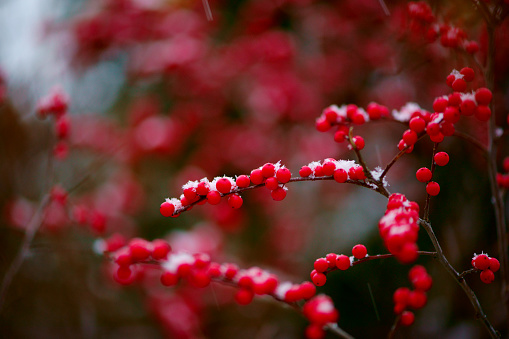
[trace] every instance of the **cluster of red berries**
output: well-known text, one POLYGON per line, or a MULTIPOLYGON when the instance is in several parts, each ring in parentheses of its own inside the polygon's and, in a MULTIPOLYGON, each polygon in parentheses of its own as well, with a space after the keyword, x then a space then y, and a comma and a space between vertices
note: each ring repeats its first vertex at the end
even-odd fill
POLYGON ((331 271, 336 269, 345 270, 352 266, 355 259, 361 260, 367 256, 367 250, 365 246, 361 244, 357 244, 352 249, 352 256, 348 256, 343 254, 328 253, 325 257, 316 259, 314 265, 314 269, 311 271, 310 276, 313 283, 317 286, 323 286, 326 282, 326 274, 331 271))
POLYGON ((182 186, 183 192, 179 199, 174 198, 168 199, 160 205, 160 210, 161 214, 166 217, 179 215, 181 211, 197 202, 201 204, 208 202, 213 205, 217 205, 223 196, 228 196, 228 203, 231 208, 240 208, 243 203, 242 197, 238 194, 242 189, 263 184, 266 188, 270 190, 272 198, 277 201, 283 200, 286 196, 287 189, 284 185, 289 182, 292 174, 288 168, 279 163, 267 163, 260 167, 251 171, 250 176, 244 175, 240 175, 235 179, 227 176, 217 177, 211 182, 206 178, 196 181, 190 181, 182 186))
POLYGON ((417 203, 410 201, 402 194, 394 193, 389 198, 385 215, 379 220, 379 231, 381 236, 388 251, 394 255, 401 263, 410 263, 416 260, 418 256, 418 248, 416 243, 418 236, 419 227, 417 222, 419 218, 419 207, 417 203))
MULTIPOLYGON (((151 259, 156 260, 166 259, 171 250, 170 245, 164 240, 157 239, 150 242, 144 239, 138 238, 134 238, 129 242, 127 246, 117 249, 113 254, 113 260, 117 265, 116 270, 114 273, 114 278, 118 283, 126 285, 132 283, 135 277, 132 271, 131 266, 151 259)), ((108 247, 104 247, 104 251, 108 249, 108 247)))
POLYGON ((413 312, 407 310, 409 307, 415 310, 423 308, 427 302, 427 297, 426 292, 432 287, 432 279, 424 267, 420 265, 415 265, 409 272, 409 279, 414 289, 412 290, 405 287, 401 287, 396 290, 393 295, 393 300, 395 304, 394 309, 394 313, 401 316, 400 317, 399 323, 407 327, 413 324, 415 317, 413 312))
POLYGON ((430 44, 439 38, 442 46, 450 48, 463 48, 467 53, 474 54, 479 50, 479 46, 477 42, 468 40, 465 31, 459 28, 443 23, 439 23, 433 14, 430 6, 425 2, 410 2, 407 7, 410 20, 410 31, 417 35, 424 37, 430 44))
MULTIPOLYGON (((386 107, 373 102, 369 104, 365 110, 353 104, 340 106, 332 105, 324 109, 321 115, 316 119, 316 123, 315 125, 318 131, 323 132, 330 130, 332 126, 337 125, 338 128, 334 136, 334 140, 339 143, 343 142, 349 138, 349 126, 352 124, 357 125, 361 125, 371 120, 377 120, 383 117, 389 117, 389 111, 386 107)), ((354 136, 352 141, 357 149, 362 150, 365 145, 364 139, 359 136, 354 136)))
MULTIPOLYGON (((434 196, 438 195, 440 191, 440 186, 437 182, 431 181, 433 175, 430 169, 426 167, 422 167, 416 171, 416 177, 419 182, 427 183, 426 187, 426 191, 429 195, 434 196)), ((444 166, 448 164, 449 160, 449 155, 445 152, 437 152, 434 156, 433 160, 436 165, 440 166, 444 166)))
POLYGON ((39 100, 36 110, 39 117, 44 118, 51 115, 56 119, 55 124, 55 133, 58 141, 54 149, 54 156, 58 159, 63 159, 67 156, 69 148, 67 142, 70 132, 70 120, 67 114, 69 100, 66 94, 59 88, 55 86, 48 95, 39 100))
POLYGON ((299 171, 299 175, 304 178, 310 177, 312 178, 329 176, 333 176, 334 180, 340 183, 345 183, 348 179, 353 180, 363 180, 367 178, 362 167, 351 160, 338 160, 331 158, 326 158, 323 162, 317 161, 312 162, 302 167, 299 171))
POLYGON ((467 82, 474 80, 474 70, 465 66, 461 71, 453 70, 447 78, 446 82, 455 92, 447 96, 438 97, 434 100, 433 107, 434 113, 427 112, 419 107, 415 104, 407 104, 399 111, 393 112, 394 119, 402 121, 408 121, 410 127, 403 134, 403 136, 397 147, 401 150, 408 146, 407 152, 411 152, 421 133, 426 132, 431 140, 436 143, 442 142, 445 137, 453 135, 455 131, 455 125, 460 119, 462 115, 467 116, 474 115, 479 121, 488 121, 491 115, 491 111, 488 106, 492 98, 492 94, 490 90, 486 88, 479 88, 474 92, 468 93, 464 93, 467 87, 467 82))
POLYGON ((339 312, 335 308, 331 298, 325 295, 320 294, 305 303, 303 307, 303 315, 311 322, 306 329, 305 334, 308 339, 321 339, 325 337, 325 332, 323 328, 325 325, 338 322, 339 316, 339 312))
POLYGON ((499 186, 508 189, 509 187, 509 157, 506 157, 503 162, 503 169, 504 173, 497 173, 497 182, 499 186))
POLYGON ((500 267, 500 263, 497 258, 490 257, 485 253, 477 255, 476 253, 473 257, 471 263, 474 268, 481 270, 480 277, 481 281, 487 284, 491 283, 495 279, 494 272, 498 271, 500 267))

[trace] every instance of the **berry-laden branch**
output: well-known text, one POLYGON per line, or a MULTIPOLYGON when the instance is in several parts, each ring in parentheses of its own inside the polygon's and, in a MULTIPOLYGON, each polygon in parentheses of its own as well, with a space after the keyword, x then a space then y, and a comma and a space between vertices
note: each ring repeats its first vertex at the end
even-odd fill
POLYGON ((287 187, 288 183, 304 181, 334 180, 339 183, 348 183, 367 188, 387 197, 389 193, 386 189, 387 181, 374 179, 374 175, 379 176, 380 169, 375 169, 371 174, 372 180, 366 178, 364 168, 350 160, 337 160, 328 158, 321 162, 312 162, 302 167, 299 172, 300 177, 293 177, 290 171, 283 165, 279 163, 268 163, 256 169, 252 170, 250 176, 244 175, 237 176, 236 179, 227 176, 217 177, 210 181, 205 177, 197 181, 190 181, 183 186, 183 192, 179 199, 173 198, 168 198, 160 205, 160 211, 163 216, 170 216, 177 217, 180 213, 191 209, 194 205, 208 203, 215 205, 219 203, 222 197, 228 197, 228 204, 233 208, 241 208, 243 201, 239 193, 257 188, 265 187, 271 191, 272 198, 277 201, 283 200, 286 196, 287 187))
POLYGON ((300 312, 309 320, 310 324, 306 329, 307 338, 320 338, 324 336, 324 328, 340 338, 350 339, 354 338, 336 325, 340 315, 329 297, 321 294, 317 295, 315 286, 309 282, 298 284, 287 282, 281 282, 277 276, 258 267, 252 267, 248 269, 240 269, 237 265, 229 263, 220 264, 211 261, 210 256, 204 253, 191 254, 184 252, 172 252, 171 246, 165 241, 158 239, 150 242, 140 238, 135 238, 125 245, 112 238, 101 241, 96 245, 111 261, 114 266, 113 276, 116 281, 125 285, 133 283, 136 279, 137 271, 143 269, 144 265, 151 265, 160 269, 160 283, 165 286, 170 287, 184 282, 198 288, 203 288, 209 286, 211 282, 233 287, 237 289, 234 298, 238 304, 245 305, 250 304, 255 295, 262 296, 268 296, 291 307, 300 312))

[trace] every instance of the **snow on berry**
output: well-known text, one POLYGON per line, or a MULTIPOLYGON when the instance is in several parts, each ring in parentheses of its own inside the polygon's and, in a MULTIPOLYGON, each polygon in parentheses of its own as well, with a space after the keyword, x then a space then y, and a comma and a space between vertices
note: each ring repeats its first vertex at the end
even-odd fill
POLYGON ((397 110, 393 110, 392 112, 392 116, 395 120, 403 122, 409 122, 413 116, 415 112, 426 112, 425 110, 421 108, 418 104, 410 102, 401 107, 399 111, 397 110))

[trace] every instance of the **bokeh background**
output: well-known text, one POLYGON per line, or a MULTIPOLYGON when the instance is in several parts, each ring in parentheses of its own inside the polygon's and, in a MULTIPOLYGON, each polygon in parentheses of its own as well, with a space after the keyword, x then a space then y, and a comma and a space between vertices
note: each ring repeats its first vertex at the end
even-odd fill
MULTIPOLYGON (((282 279, 297 282, 307 281, 315 259, 331 252, 350 254, 353 244, 364 243, 370 254, 386 253, 376 227, 385 210, 386 199, 366 189, 329 182, 292 183, 285 201, 274 202, 265 188, 245 193, 242 209, 232 210, 225 203, 218 206, 198 206, 176 218, 162 218, 158 207, 165 197, 179 197, 183 183, 205 177, 245 174, 267 162, 281 161, 296 175, 302 165, 325 158, 354 159, 353 153, 333 140, 333 132, 319 133, 313 125, 325 106, 353 103, 365 108, 372 100, 396 110, 410 100, 431 111, 434 97, 450 93, 444 79, 453 68, 472 66, 478 75, 472 88, 485 85, 480 68, 485 62, 486 36, 481 17, 467 1, 429 2, 439 21, 464 28, 469 38, 480 43, 480 51, 474 55, 426 41, 422 31, 411 24, 405 1, 352 0, 330 1, 296 0, 210 0, 206 2, 191 0, 4 0, 0 5, 0 211, 0 277, 4 277, 21 244, 30 219, 45 194, 56 184, 71 190, 66 207, 49 204, 46 217, 8 291, 0 312, 0 336, 6 338, 265 338, 302 338, 307 321, 293 310, 263 297, 244 307, 233 302, 233 289, 214 284, 198 291, 183 284, 175 288, 159 287, 149 269, 134 285, 123 287, 113 281, 109 262, 93 249, 98 239, 118 232, 125 237, 166 238, 175 249, 209 253, 215 262, 233 262, 241 267, 260 266, 278 274, 282 279), (69 157, 60 161, 51 156, 56 141, 51 120, 37 118, 37 101, 58 84, 69 97, 71 124, 69 157), (91 218, 105 218, 105 232, 75 222, 76 207, 85 208, 91 218)), ((442 190, 432 203, 431 221, 449 259, 459 272, 470 268, 471 255, 484 251, 497 257, 495 228, 485 158, 464 140, 449 138, 439 148, 450 153, 451 163, 435 173, 442 190)), ((394 321, 392 294, 397 287, 408 286, 408 267, 390 259, 366 263, 344 272, 330 273, 327 284, 317 290, 331 296, 340 314, 339 326, 358 338, 384 338, 394 321)), ((465 295, 438 263, 426 256, 417 262, 426 266, 434 281, 426 308, 416 312, 416 324, 397 333, 398 338, 486 338, 465 295)), ((415 170, 431 163, 432 142, 426 139, 393 167, 388 177, 390 192, 400 192, 424 206, 425 187, 415 179, 415 170)), ((389 122, 376 122, 355 128, 366 141, 364 156, 370 167, 383 166, 398 152, 397 145, 405 126, 389 122)), ((507 22, 498 31, 495 100, 498 124, 505 129, 508 103, 507 22)), ((500 298, 500 282, 484 285, 475 274, 468 279, 496 328, 503 328, 507 320, 500 298)), ((466 119, 457 127, 486 143, 486 125, 466 119)), ((433 250, 425 232, 420 231, 419 248, 433 250)), ((507 140, 502 138, 499 164, 507 153, 507 140)))

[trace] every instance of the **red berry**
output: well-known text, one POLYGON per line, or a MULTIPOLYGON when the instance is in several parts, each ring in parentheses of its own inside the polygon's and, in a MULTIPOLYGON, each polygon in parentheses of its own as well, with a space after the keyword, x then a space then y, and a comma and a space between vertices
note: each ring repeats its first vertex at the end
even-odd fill
POLYGON ((353 256, 357 259, 361 259, 367 256, 367 250, 365 246, 361 244, 360 244, 353 246, 352 252, 353 256))
POLYGON ((437 123, 432 122, 428 124, 426 128, 426 133, 431 136, 436 135, 440 133, 440 127, 438 123, 437 123))
POLYGON ((274 190, 278 187, 279 183, 277 179, 274 177, 270 177, 266 179, 265 183, 265 187, 270 190, 274 190))
POLYGON ((491 110, 488 106, 480 105, 479 105, 474 113, 476 118, 480 121, 487 121, 490 119, 491 115, 491 110))
POLYGON ((487 88, 483 88, 485 87, 477 89, 477 90, 475 94, 475 98, 478 104, 479 105, 481 105, 488 106, 492 99, 492 92, 487 88))
POLYGON ((450 94, 448 98, 448 105, 451 106, 459 106, 461 103, 461 97, 460 93, 455 92, 455 93, 450 94))
POLYGON ((498 259, 490 257, 489 260, 489 269, 493 272, 497 272, 499 270, 500 266, 500 261, 499 263, 498 259))
POLYGON ((334 173, 334 180, 339 183, 343 183, 347 181, 348 177, 348 176, 347 172, 343 169, 337 169, 334 173))
POLYGON ((305 337, 308 339, 323 339, 325 336, 325 331, 323 330, 323 326, 319 324, 312 323, 306 327, 305 332, 305 337))
POLYGON ((363 138, 360 136, 355 136, 353 137, 353 141, 355 145, 355 146, 358 150, 362 150, 365 146, 365 142, 363 138))
POLYGON ((169 217, 173 214, 175 209, 174 205, 168 202, 163 202, 160 206, 160 213, 165 217, 169 217))
POLYGON ((327 161, 323 164, 322 168, 323 172, 324 175, 329 176, 333 175, 336 168, 336 165, 331 161, 327 161))
POLYGON ((233 194, 229 196, 228 201, 228 205, 233 208, 236 209, 241 207, 243 203, 243 199, 237 194, 233 194))
POLYGON ((220 178, 216 183, 216 190, 223 194, 226 194, 230 192, 232 187, 232 184, 230 180, 226 178, 220 178))
POLYGON ((70 128, 71 125, 68 117, 64 115, 61 115, 57 120, 55 124, 56 134, 58 139, 64 139, 68 137, 69 136, 70 128))
POLYGON ((291 173, 289 169, 284 167, 277 170, 276 177, 280 183, 284 183, 282 184, 289 182, 291 178, 291 173))
POLYGON ((423 132, 426 126, 426 122, 422 118, 418 117, 415 117, 411 119, 409 123, 409 126, 411 130, 417 133, 419 133, 423 132))
POLYGON ((381 118, 382 117, 382 113, 380 107, 377 103, 371 103, 367 106, 366 110, 371 120, 376 120, 381 118))
POLYGON ((461 116, 461 115, 458 108, 455 106, 449 106, 445 109, 444 114, 444 120, 448 122, 454 123, 458 122, 461 116))
POLYGON ((234 298, 237 303, 241 305, 248 305, 252 301, 254 297, 254 293, 250 290, 241 288, 235 295, 234 298))
POLYGON ((434 158, 434 162, 439 166, 444 166, 448 164, 449 160, 449 155, 445 152, 439 152, 435 154, 434 158))
POLYGON ((262 173, 260 169, 256 169, 251 171, 250 178, 251 182, 255 185, 258 185, 262 183, 264 179, 262 173))
POLYGON ((397 288, 393 295, 393 299, 394 303, 399 304, 403 304, 405 307, 408 302, 410 291, 408 288, 404 287, 397 288))
POLYGON ((403 140, 405 143, 405 144, 410 146, 414 145, 417 141, 418 137, 416 132, 410 129, 407 129, 403 134, 403 140))
POLYGON ((418 255, 417 250, 418 252, 418 248, 416 244, 411 242, 407 242, 402 246, 401 250, 397 253, 396 257, 401 263, 408 264, 413 262, 417 259, 418 255))
POLYGON ((351 265, 350 259, 348 256, 344 255, 338 255, 336 259, 336 265, 338 269, 343 270, 347 270, 351 265))
POLYGON ((428 183, 426 187, 426 191, 429 195, 434 196, 438 195, 440 191, 440 187, 438 183, 432 181, 428 183))
POLYGON ((151 244, 147 241, 143 239, 139 238, 135 238, 130 241, 129 245, 129 249, 131 256, 132 259, 137 262, 138 261, 143 261, 149 258, 149 257, 151 253, 151 244))
POLYGON ((287 194, 285 189, 281 187, 279 187, 277 188, 271 192, 271 196, 275 201, 279 201, 283 200, 286 196, 287 194))
POLYGON ((430 140, 436 143, 439 143, 443 141, 444 140, 444 136, 440 131, 439 133, 434 135, 430 135, 430 140))
POLYGON ((331 128, 331 124, 329 123, 325 117, 319 117, 318 119, 317 117, 316 123, 315 125, 317 130, 321 132, 325 132, 329 130, 331 128))
POLYGON ((357 180, 365 180, 366 178, 366 174, 365 176, 364 169, 361 167, 363 166, 357 166, 353 167, 355 171, 355 176, 357 180))
POLYGON ((432 177, 432 173, 431 172, 428 168, 424 167, 423 167, 418 170, 417 169, 416 176, 417 180, 421 182, 426 182, 430 181, 432 177))
POLYGON ((464 99, 460 105, 460 110, 462 115, 469 116, 474 115, 477 109, 477 105, 476 104, 473 100, 468 99, 464 99))
POLYGON ((448 105, 448 99, 441 97, 440 98, 436 98, 434 101, 433 106, 434 111, 439 113, 444 112, 445 109, 448 105))
POLYGON ((481 281, 487 284, 493 282, 494 278, 494 274, 491 270, 487 269, 485 270, 484 270, 480 273, 480 277, 481 281))
POLYGON ((164 272, 163 272, 160 279, 162 284, 165 286, 173 286, 177 284, 179 279, 177 275, 173 273, 166 271, 164 272))
POLYGON ((446 79, 446 84, 450 87, 452 87, 455 80, 456 80, 456 76, 453 74, 449 74, 446 79))
POLYGON ((151 255, 153 259, 158 260, 165 259, 170 251, 171 251, 171 247, 166 241, 159 239, 157 239, 152 241, 152 251, 151 255))
POLYGON ((299 171, 299 175, 302 177, 308 177, 310 174, 311 176, 312 170, 307 166, 303 166, 299 171))
POLYGON ((479 49, 479 46, 477 42, 473 41, 467 41, 469 42, 465 42, 465 49, 467 53, 472 54, 476 53, 479 49))
POLYGON ((442 121, 440 124, 440 128, 441 132, 444 136, 451 136, 454 134, 455 130, 454 124, 446 121, 442 121))
POLYGON ((312 278, 313 283, 317 286, 323 286, 326 282, 326 276, 322 273, 316 273, 312 278))
POLYGON ((305 282, 303 282, 299 287, 299 291, 301 295, 302 299, 309 299, 313 297, 316 293, 316 287, 311 283, 307 281, 305 282))
POLYGON ((409 326, 413 324, 415 320, 415 316, 413 312, 408 311, 404 311, 401 315, 400 321, 401 325, 405 326, 409 326))
POLYGON ((318 258, 314 263, 314 269, 319 273, 325 272, 329 267, 327 260, 324 258, 318 258))
POLYGON ((200 182, 196 188, 196 193, 201 196, 206 196, 210 190, 209 184, 206 182, 202 182, 204 181, 200 182))
POLYGON ((474 80, 475 74, 473 69, 468 67, 465 67, 461 69, 460 72, 464 77, 463 78, 466 82, 470 82, 474 80))
POLYGON ((246 175, 240 175, 236 180, 236 185, 240 188, 244 188, 249 186, 251 182, 248 176, 246 175))
POLYGON ((261 169, 263 177, 267 178, 269 177, 273 177, 275 174, 275 168, 274 164, 270 163, 265 163, 267 164, 263 165, 262 169, 261 169))
POLYGON ((215 205, 219 204, 221 198, 221 194, 217 191, 210 191, 207 195, 207 200, 211 205, 215 205))
POLYGON ((330 253, 326 255, 326 259, 328 263, 330 269, 331 268, 336 267, 336 262, 337 254, 333 253, 330 253))
POLYGON ((485 254, 481 254, 476 256, 475 256, 473 260, 472 261, 472 265, 476 268, 481 270, 485 270, 489 268, 490 266, 490 262, 489 257, 485 254))
POLYGON ((459 78, 453 81, 455 82, 452 83, 452 87, 454 91, 459 92, 463 92, 466 90, 467 86, 466 81, 463 79, 459 78))
POLYGON ((410 291, 408 300, 408 304, 411 308, 415 309, 419 309, 425 306, 427 302, 427 297, 425 293, 425 292, 418 290, 413 290, 415 291, 410 291))

